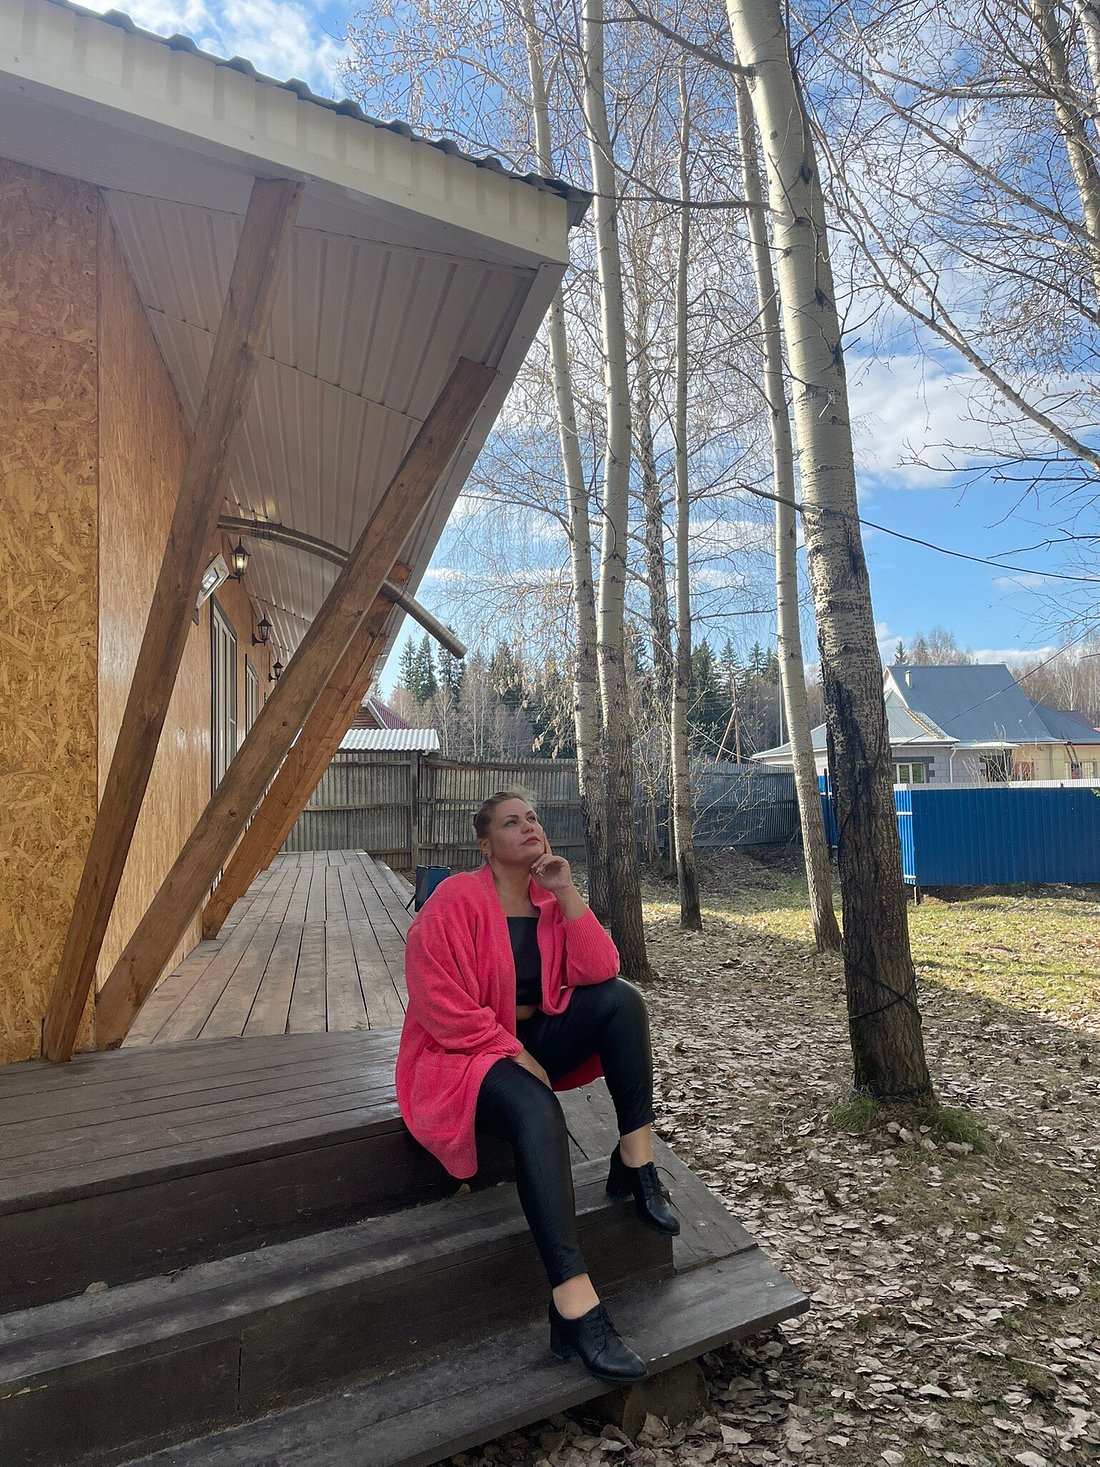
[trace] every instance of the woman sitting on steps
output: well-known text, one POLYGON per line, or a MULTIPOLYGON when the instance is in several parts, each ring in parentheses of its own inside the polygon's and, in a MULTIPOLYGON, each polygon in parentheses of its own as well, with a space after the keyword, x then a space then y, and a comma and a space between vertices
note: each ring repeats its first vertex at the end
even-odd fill
POLYGON ((477 1172, 475 1128, 507 1139, 514 1150, 518 1195, 551 1283, 550 1348, 562 1360, 577 1352, 591 1373, 611 1383, 637 1382, 647 1374, 645 1364, 618 1334, 591 1281, 579 1246, 565 1116, 552 1088, 567 1089, 604 1074, 615 1106, 620 1138, 611 1159, 606 1191, 617 1200, 633 1195, 638 1220, 666 1234, 679 1233, 679 1224, 653 1162, 652 1064, 646 1007, 638 989, 618 976, 618 951, 573 884, 568 861, 552 853, 533 808, 522 790, 490 795, 473 819, 485 863, 478 872, 452 875, 435 890, 410 927, 406 953, 408 1001, 396 1069, 397 1103, 412 1135, 458 1179, 477 1172))

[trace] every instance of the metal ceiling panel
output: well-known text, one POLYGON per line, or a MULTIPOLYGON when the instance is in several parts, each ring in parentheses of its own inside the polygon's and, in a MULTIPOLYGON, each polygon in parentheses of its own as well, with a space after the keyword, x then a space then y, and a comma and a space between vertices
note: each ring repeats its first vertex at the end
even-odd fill
MULTIPOLYGON (((225 513, 283 524, 348 550, 353 547, 460 355, 498 366, 533 286, 532 272, 436 250, 299 228, 293 238, 256 379, 231 458, 225 513)), ((196 421, 240 229, 237 215, 109 189, 105 195, 136 286, 189 424, 196 421)), ((270 616, 283 654, 292 653, 335 579, 336 569, 301 550, 253 540, 247 587, 258 608, 270 616)), ((418 583, 461 484, 461 473, 452 475, 405 547, 418 583)))

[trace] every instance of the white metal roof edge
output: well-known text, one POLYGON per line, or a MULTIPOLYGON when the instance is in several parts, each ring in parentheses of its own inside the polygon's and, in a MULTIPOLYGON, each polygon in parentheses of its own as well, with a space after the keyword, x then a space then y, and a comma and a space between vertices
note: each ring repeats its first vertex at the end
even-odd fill
POLYGON ((354 102, 334 103, 318 97, 300 82, 281 83, 261 76, 246 60, 211 57, 184 37, 165 38, 143 30, 117 11, 104 16, 65 0, 5 0, 0 7, 0 70, 29 92, 40 88, 80 110, 92 111, 149 140, 157 136, 254 174, 300 175, 335 187, 345 194, 382 201, 397 209, 418 213, 482 237, 497 238, 543 259, 568 260, 552 242, 583 214, 590 195, 560 181, 509 172, 498 160, 469 158, 452 143, 417 137, 405 124, 388 124, 369 117, 354 102))

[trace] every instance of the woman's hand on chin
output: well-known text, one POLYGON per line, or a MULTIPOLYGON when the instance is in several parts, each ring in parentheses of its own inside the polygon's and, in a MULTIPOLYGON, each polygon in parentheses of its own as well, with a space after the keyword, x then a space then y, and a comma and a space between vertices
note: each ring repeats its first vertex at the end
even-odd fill
POLYGON ((552 852, 547 841, 547 850, 532 863, 531 876, 543 887, 558 897, 574 887, 570 864, 565 858, 552 852))
POLYGON ((569 863, 565 858, 554 854, 547 843, 545 852, 532 863, 531 876, 538 884, 555 896, 566 919, 572 919, 581 916, 586 911, 586 903, 575 887, 569 863))

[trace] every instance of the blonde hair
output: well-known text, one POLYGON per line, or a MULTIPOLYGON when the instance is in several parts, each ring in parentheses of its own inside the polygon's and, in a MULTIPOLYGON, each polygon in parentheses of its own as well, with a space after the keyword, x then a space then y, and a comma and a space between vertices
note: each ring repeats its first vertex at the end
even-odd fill
POLYGON ((512 799, 519 799, 533 805, 534 801, 529 791, 519 786, 496 792, 486 798, 473 817, 475 833, 479 840, 487 837, 491 822, 493 812, 498 805, 512 799))

